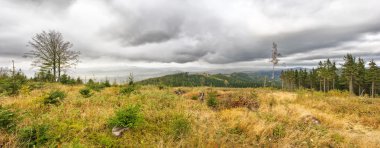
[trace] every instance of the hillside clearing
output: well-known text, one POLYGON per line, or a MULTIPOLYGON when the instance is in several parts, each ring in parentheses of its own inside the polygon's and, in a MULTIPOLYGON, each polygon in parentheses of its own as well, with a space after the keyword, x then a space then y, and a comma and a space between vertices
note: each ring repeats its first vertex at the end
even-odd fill
POLYGON ((43 88, 23 93, 16 97, 0 97, 0 104, 15 112, 18 116, 16 129, 12 131, 1 130, 0 137, 0 145, 7 147, 17 147, 25 145, 25 141, 20 141, 20 132, 27 127, 38 125, 48 128, 45 134, 46 140, 36 146, 88 147, 152 146, 157 147, 255 147, 259 146, 272 147, 374 147, 380 144, 380 100, 374 99, 351 97, 345 93, 333 91, 326 93, 305 91, 289 92, 260 88, 256 89, 250 88, 219 88, 201 87, 161 88, 154 86, 143 86, 139 87, 129 95, 119 95, 120 87, 110 87, 98 92, 94 91, 92 96, 84 98, 78 91, 85 86, 67 86, 55 84, 46 84, 43 88), (135 128, 127 131, 120 137, 113 136, 107 122, 114 115, 116 110, 127 105, 140 105, 144 121, 135 128), (68 96, 58 105, 44 105, 42 101, 43 97, 52 90, 62 90, 68 96), (213 92, 218 102, 216 107, 208 107, 207 99, 213 92), (206 100, 202 102, 197 97, 202 92, 206 93, 206 100), (260 104, 250 111, 247 104, 251 102, 260 104), (182 95, 175 95, 174 90, 182 89, 186 93, 182 95))

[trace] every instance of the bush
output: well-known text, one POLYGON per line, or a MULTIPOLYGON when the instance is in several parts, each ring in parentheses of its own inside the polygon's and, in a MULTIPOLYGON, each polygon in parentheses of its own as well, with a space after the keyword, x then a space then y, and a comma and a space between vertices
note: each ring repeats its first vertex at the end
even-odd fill
POLYGON ((50 92, 48 96, 44 98, 44 101, 43 101, 45 105, 47 104, 51 104, 58 105, 66 96, 64 92, 62 91, 57 90, 55 91, 50 92))
POLYGON ((163 85, 158 85, 158 89, 161 90, 165 89, 165 86, 163 85))
POLYGON ((94 82, 91 78, 86 85, 86 87, 95 91, 99 91, 98 92, 105 88, 107 84, 105 83, 94 82))
POLYGON ((19 136, 19 140, 20 140, 23 146, 28 147, 39 147, 44 144, 49 140, 49 137, 47 133, 48 129, 48 126, 44 125, 32 125, 34 126, 29 126, 24 128, 20 130, 19 136))
POLYGON ((191 130, 191 122, 186 117, 182 115, 177 115, 172 122, 171 127, 173 133, 175 137, 175 139, 180 139, 185 137, 191 130))
POLYGON ((218 105, 218 101, 216 97, 216 93, 214 92, 212 93, 208 93, 207 105, 210 107, 216 108, 218 105))
POLYGON ((143 115, 142 115, 140 110, 140 106, 136 105, 132 105, 125 107, 118 110, 115 115, 114 117, 110 118, 108 123, 110 127, 114 126, 128 128, 134 128, 138 126, 143 120, 143 115))
POLYGON ((229 133, 234 134, 240 135, 244 134, 244 129, 243 129, 239 126, 235 126, 234 128, 230 128, 228 131, 229 133))
POLYGON ((88 88, 84 88, 79 91, 82 96, 86 98, 93 96, 92 95, 91 90, 88 88))
POLYGON ((66 74, 62 74, 64 75, 61 75, 60 80, 61 83, 65 85, 73 85, 77 84, 77 80, 71 77, 66 74))
POLYGON ((127 86, 129 87, 122 87, 119 92, 121 95, 129 95, 133 92, 135 91, 135 87, 132 85, 127 86))
POLYGON ((42 89, 43 88, 45 84, 42 82, 32 82, 28 83, 29 85, 29 87, 30 91, 38 89, 42 89))
POLYGON ((2 72, 0 70, 0 94, 11 95, 18 95, 22 85, 26 83, 27 81, 27 79, 25 75, 20 71, 19 71, 13 76, 7 72, 8 71, 2 72))
POLYGON ((285 131, 285 127, 281 124, 280 124, 276 126, 275 127, 272 132, 272 134, 273 138, 278 139, 285 137, 285 133, 286 135, 285 131))
POLYGON ((7 131, 12 130, 13 130, 16 125, 15 122, 16 124, 16 117, 15 113, 8 109, 1 106, 0 107, 0 129, 9 130, 7 131))
POLYGON ((109 81, 110 80, 107 80, 101 84, 105 87, 111 87, 111 85, 109 81))

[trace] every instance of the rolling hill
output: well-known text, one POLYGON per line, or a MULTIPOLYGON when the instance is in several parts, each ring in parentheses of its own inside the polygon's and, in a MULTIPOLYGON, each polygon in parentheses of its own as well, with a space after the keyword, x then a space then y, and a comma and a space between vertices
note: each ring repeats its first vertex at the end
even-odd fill
MULTIPOLYGON (((180 86, 203 86, 226 87, 237 87, 241 88, 248 87, 262 87, 266 76, 267 76, 267 85, 269 85, 269 78, 268 73, 248 73, 238 72, 240 73, 222 74, 209 74, 205 73, 199 74, 181 73, 163 76, 161 77, 152 78, 144 80, 138 82, 139 84, 148 85, 158 85, 175 86, 173 87, 180 86)), ((279 85, 278 79, 276 79, 276 85, 279 85)), ((278 71, 275 75, 277 76, 278 71)))

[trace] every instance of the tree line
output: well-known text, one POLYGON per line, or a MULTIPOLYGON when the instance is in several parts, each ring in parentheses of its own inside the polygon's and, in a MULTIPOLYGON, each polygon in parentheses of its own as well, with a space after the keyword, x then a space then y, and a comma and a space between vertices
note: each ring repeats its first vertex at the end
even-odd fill
POLYGON ((340 69, 338 69, 336 63, 328 59, 324 61, 320 61, 317 68, 312 68, 311 70, 305 69, 294 69, 286 70, 281 72, 280 78, 282 82, 282 88, 289 90, 299 89, 303 88, 312 89, 325 92, 332 90, 348 90, 352 94, 361 95, 368 94, 373 97, 378 94, 380 78, 380 69, 377 65, 374 60, 369 61, 367 69, 366 66, 366 62, 361 58, 357 58, 350 54, 347 54, 344 58, 344 63, 342 64, 340 69))

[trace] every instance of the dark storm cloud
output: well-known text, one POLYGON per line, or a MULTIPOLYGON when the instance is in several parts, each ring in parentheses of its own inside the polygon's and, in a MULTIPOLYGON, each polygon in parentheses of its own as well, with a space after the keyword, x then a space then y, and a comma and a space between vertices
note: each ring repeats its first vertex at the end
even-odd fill
MULTIPOLYGON (((140 47, 149 44, 158 44, 157 48, 160 48, 160 44, 164 44, 171 41, 181 41, 184 37, 198 43, 190 48, 186 47, 186 43, 178 42, 175 48, 168 50, 164 45, 160 51, 161 53, 170 52, 169 57, 162 56, 158 57, 147 54, 137 54, 126 58, 137 60, 152 62, 172 62, 183 63, 201 60, 215 64, 220 64, 244 61, 250 61, 270 57, 271 43, 274 41, 278 43, 283 55, 289 55, 329 47, 339 46, 341 44, 348 41, 354 40, 366 33, 376 33, 380 31, 380 28, 376 19, 356 24, 327 25, 318 25, 301 30, 293 31, 285 31, 284 33, 269 35, 256 35, 248 31, 247 28, 236 26, 231 27, 218 13, 213 13, 206 7, 200 7, 190 1, 181 1, 181 3, 176 2, 170 3, 157 3, 153 6, 150 5, 145 7, 137 3, 135 8, 124 8, 122 2, 113 2, 113 7, 121 19, 101 32, 110 34, 113 39, 119 40, 124 47, 140 47)), ((323 8, 329 6, 329 1, 310 10, 310 13, 316 13, 323 10, 323 8)), ((268 13, 268 16, 275 17, 287 17, 285 13, 268 13)), ((282 3, 281 7, 289 6, 294 7, 298 7, 287 3, 282 3)), ((336 24, 345 23, 343 22, 336 22, 336 24)), ((376 18, 380 19, 379 13, 376 18)))
POLYGON ((76 0, 12 0, 16 3, 23 5, 32 5, 32 7, 37 7, 47 9, 51 9, 55 11, 61 11, 59 10, 64 9, 72 5, 76 0))
POLYGON ((195 62, 201 62, 206 64, 222 66, 242 62, 264 61, 270 57, 272 42, 276 42, 285 60, 289 57, 290 64, 303 63, 307 60, 329 57, 333 58, 342 56, 351 50, 361 56, 380 53, 379 41, 368 42, 373 38, 380 39, 380 10, 376 8, 380 3, 375 0, 352 1, 338 0, 327 1, 321 0, 306 2, 299 0, 285 0, 281 1, 271 0, 238 0, 234 1, 226 0, 154 0, 13 0, 0 1, 1 8, 0 13, 0 57, 19 57, 31 49, 25 45, 35 33, 53 29, 62 32, 66 39, 74 43, 74 49, 82 52, 82 59, 107 59, 101 62, 111 64, 115 62, 140 62, 150 65, 154 63, 169 64, 167 63, 184 64, 195 62), (357 44, 346 46, 350 42, 357 42, 362 44, 357 44), (370 47, 371 51, 359 52, 370 47), (364 38, 369 34, 375 34, 370 38, 364 38))

